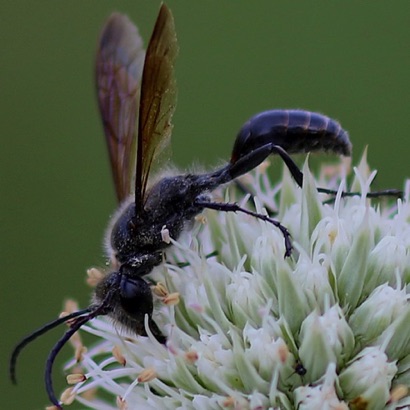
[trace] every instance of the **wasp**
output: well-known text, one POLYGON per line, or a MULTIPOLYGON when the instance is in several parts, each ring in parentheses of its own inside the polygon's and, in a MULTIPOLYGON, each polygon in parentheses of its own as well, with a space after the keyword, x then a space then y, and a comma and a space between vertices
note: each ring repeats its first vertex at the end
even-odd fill
POLYGON ((116 13, 111 15, 102 30, 98 44, 95 70, 97 95, 119 207, 111 221, 106 246, 112 268, 95 288, 90 306, 48 323, 25 338, 15 347, 10 360, 10 374, 12 381, 16 382, 16 364, 19 353, 29 343, 52 328, 69 321, 70 327, 50 351, 45 368, 45 384, 50 401, 60 409, 61 405, 54 392, 52 378, 53 363, 60 350, 82 325, 99 315, 107 315, 120 325, 137 335, 146 336, 145 317, 151 332, 160 343, 165 344, 166 338, 152 318, 153 298, 150 284, 144 277, 163 261, 164 252, 171 244, 162 235, 164 229, 168 230, 170 237, 177 239, 194 217, 206 209, 228 212, 241 212, 263 220, 280 230, 284 237, 285 257, 290 256, 292 249, 290 233, 279 221, 231 203, 216 202, 212 198, 212 191, 252 170, 272 154, 278 154, 289 169, 298 185, 302 186, 304 176, 288 154, 321 150, 347 156, 351 154, 351 145, 348 134, 338 122, 321 114, 300 110, 270 110, 255 115, 242 126, 235 140, 230 160, 224 165, 210 172, 165 176, 152 183, 150 179, 151 170, 170 141, 173 115, 176 104, 176 88, 174 65, 178 50, 173 17, 167 6, 162 4, 146 52, 136 26, 124 15, 116 13))

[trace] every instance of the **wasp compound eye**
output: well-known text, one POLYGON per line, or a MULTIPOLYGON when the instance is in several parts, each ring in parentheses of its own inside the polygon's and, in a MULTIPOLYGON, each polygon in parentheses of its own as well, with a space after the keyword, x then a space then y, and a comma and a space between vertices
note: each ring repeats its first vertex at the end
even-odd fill
POLYGON ((150 315, 152 314, 153 306, 153 296, 149 285, 143 278, 130 278, 126 276, 122 276, 120 286, 120 303, 125 312, 132 316, 149 314, 150 315))

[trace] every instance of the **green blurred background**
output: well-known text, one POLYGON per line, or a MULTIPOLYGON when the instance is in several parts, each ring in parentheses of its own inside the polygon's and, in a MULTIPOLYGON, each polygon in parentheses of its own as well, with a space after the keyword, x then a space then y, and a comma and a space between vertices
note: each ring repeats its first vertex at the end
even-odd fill
MULTIPOLYGON (((64 329, 57 330, 37 341, 21 354, 18 371, 20 385, 13 388, 7 378, 7 359, 13 344, 24 335, 59 314, 65 296, 75 297, 83 307, 88 304, 90 291, 84 283, 85 268, 103 263, 102 237, 109 216, 116 205, 104 140, 95 100, 93 65, 97 36, 106 17, 114 10, 124 11, 137 23, 144 38, 149 39, 160 1, 109 2, 100 0, 77 2, 45 1, 38 2, 2 1, 0 17, 1 55, 0 59, 1 189, 2 262, 1 287, 1 395, 4 409, 41 409, 48 402, 43 386, 43 368, 47 353, 64 329)), ((320 111, 338 119, 350 133, 354 146, 354 161, 358 160, 365 145, 369 144, 370 164, 379 170, 376 187, 401 187, 403 179, 408 176, 410 74, 410 4, 407 0, 391 2, 281 1, 192 2, 177 0, 168 2, 174 14, 180 47, 177 69, 179 96, 173 139, 174 162, 183 168, 194 162, 211 165, 228 158, 236 131, 251 114, 270 108, 301 108, 320 111)), ((65 386, 60 367, 72 352, 68 347, 57 364, 54 378, 57 392, 65 386)))

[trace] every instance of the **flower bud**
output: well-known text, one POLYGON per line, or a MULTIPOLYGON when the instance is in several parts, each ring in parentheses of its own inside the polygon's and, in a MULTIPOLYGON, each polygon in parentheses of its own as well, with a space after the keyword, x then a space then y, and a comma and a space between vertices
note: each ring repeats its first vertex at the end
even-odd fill
POLYGON ((387 355, 381 351, 379 347, 367 347, 360 352, 349 366, 342 371, 339 377, 340 385, 346 399, 353 403, 366 403, 366 408, 373 409, 383 409, 390 397, 390 393, 391 382, 397 370, 396 364, 389 361, 387 355))
POLYGON ((307 376, 310 381, 316 381, 319 377, 325 373, 329 363, 335 363, 339 368, 350 356, 354 347, 354 339, 353 334, 345 319, 342 310, 336 305, 326 311, 323 315, 319 315, 316 311, 312 312, 304 321, 301 327, 300 338, 301 342, 299 350, 300 359, 307 370, 307 376))

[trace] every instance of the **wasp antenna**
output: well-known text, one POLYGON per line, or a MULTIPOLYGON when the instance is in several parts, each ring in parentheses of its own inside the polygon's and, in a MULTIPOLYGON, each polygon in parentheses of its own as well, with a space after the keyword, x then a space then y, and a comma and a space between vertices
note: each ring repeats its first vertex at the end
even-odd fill
POLYGON ((90 312, 90 308, 85 308, 87 309, 80 310, 54 320, 46 324, 32 333, 27 336, 18 343, 12 352, 10 360, 9 372, 10 378, 13 384, 17 384, 16 375, 16 365, 17 359, 20 353, 26 345, 35 340, 35 339, 61 324, 66 322, 72 319, 90 312))
POLYGON ((45 374, 45 384, 47 393, 50 400, 54 405, 61 409, 62 407, 54 392, 52 378, 52 370, 55 359, 62 348, 74 334, 77 331, 86 323, 97 316, 107 314, 107 306, 112 295, 110 291, 100 305, 88 308, 81 312, 89 314, 82 317, 77 318, 75 322, 70 327, 55 345, 50 352, 46 361, 45 374))
POLYGON ((86 316, 78 318, 74 324, 70 328, 56 344, 50 352, 46 362, 45 375, 45 384, 47 393, 51 402, 56 406, 61 409, 62 407, 54 392, 52 378, 52 369, 54 361, 58 354, 62 348, 68 341, 72 337, 74 333, 80 329, 80 327, 86 323, 94 317, 93 312, 92 312, 86 316))

